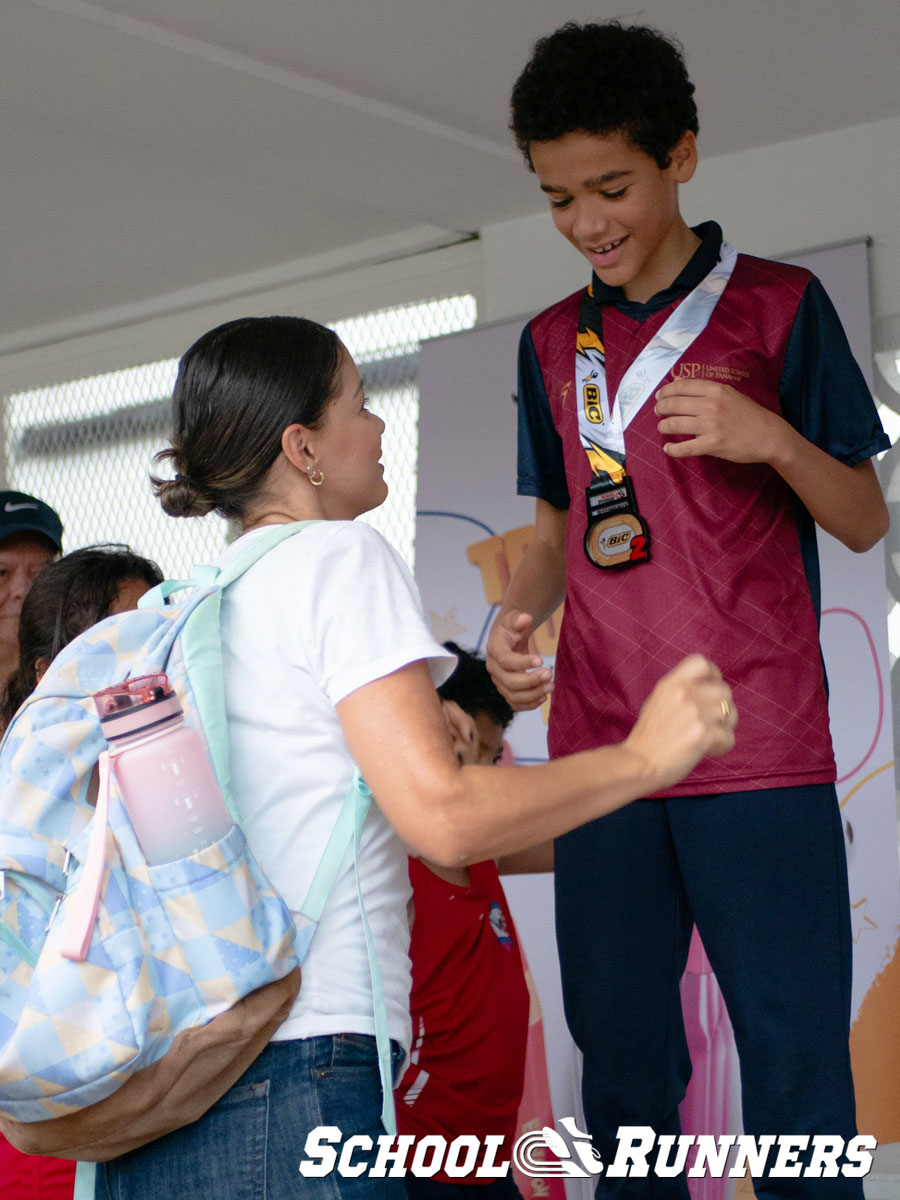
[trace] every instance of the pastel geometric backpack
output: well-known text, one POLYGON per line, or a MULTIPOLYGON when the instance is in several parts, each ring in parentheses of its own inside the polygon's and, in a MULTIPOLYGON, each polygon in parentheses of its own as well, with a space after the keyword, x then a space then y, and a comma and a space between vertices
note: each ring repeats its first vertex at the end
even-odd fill
MULTIPOLYGON (((352 851, 355 860, 371 794, 356 774, 296 923, 248 848, 230 790, 219 617, 223 591, 273 547, 309 523, 276 526, 253 539, 225 568, 197 567, 192 581, 165 581, 144 597, 138 610, 111 617, 83 633, 57 656, 36 690, 17 713, 0 744, 0 1130, 19 1150, 96 1162, 117 1156, 200 1117, 246 1070, 290 1011, 300 983, 300 969, 334 879, 352 851), (188 858, 152 866, 145 861, 117 787, 115 773, 105 770, 107 745, 92 694, 124 680, 165 672, 181 702, 186 724, 200 733, 234 824, 223 838, 188 858), (194 589, 179 603, 166 603, 170 595, 187 585, 194 589)), ((388 1126, 392 1125, 386 1020, 374 952, 364 911, 388 1126)))

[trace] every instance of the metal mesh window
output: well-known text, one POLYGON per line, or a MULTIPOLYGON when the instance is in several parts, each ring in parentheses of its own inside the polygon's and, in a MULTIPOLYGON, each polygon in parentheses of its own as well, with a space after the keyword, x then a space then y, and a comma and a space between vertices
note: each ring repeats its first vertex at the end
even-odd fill
MULTIPOLYGON (((65 525, 65 550, 96 542, 122 541, 158 561, 166 575, 181 576, 194 564, 215 557, 228 541, 228 524, 216 515, 184 520, 166 517, 151 494, 148 478, 153 454, 166 444, 170 427, 170 398, 178 363, 173 359, 7 396, 4 403, 4 435, 8 486, 41 497, 59 511, 65 525)), ((383 460, 390 493, 385 505, 365 518, 391 541, 413 566, 414 544, 418 409, 418 348, 423 339, 472 327, 477 316, 474 296, 462 295, 395 307, 331 323, 359 365, 371 406, 386 422, 383 460)))

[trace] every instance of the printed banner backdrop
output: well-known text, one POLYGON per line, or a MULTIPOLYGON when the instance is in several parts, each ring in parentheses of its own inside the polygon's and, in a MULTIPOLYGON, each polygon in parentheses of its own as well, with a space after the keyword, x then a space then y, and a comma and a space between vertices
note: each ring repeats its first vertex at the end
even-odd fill
MULTIPOLYGON (((830 686, 831 729, 838 767, 838 790, 847 844, 854 954, 851 1039, 859 1128, 886 1144, 900 1140, 900 901, 898 893, 897 817, 887 636, 884 558, 880 545, 861 557, 853 554, 834 539, 818 531, 823 583, 821 639, 830 686)), ((858 242, 790 258, 822 279, 841 317, 851 345, 871 387, 872 352, 866 243, 858 242)))
MULTIPOLYGON (((900 1141, 900 890, 892 746, 883 554, 879 547, 859 557, 820 533, 823 582, 822 642, 831 689, 831 721, 838 763, 838 790, 847 837, 854 941, 853 1050, 860 1128, 884 1142, 900 1141)), ((482 650, 499 599, 532 533, 534 501, 515 495, 516 423, 516 352, 523 320, 453 335, 423 344, 420 365, 421 400, 416 575, 435 636, 482 650)), ((555 1116, 580 1113, 577 1055, 565 1028, 554 943, 552 878, 533 876, 503 881, 541 998, 555 1116)), ((867 372, 871 361, 866 250, 861 242, 791 259, 813 270, 822 279, 840 313, 857 358, 867 372)), ((520 763, 546 759, 545 721, 541 711, 516 716, 508 737, 520 763)), ((720 1067, 709 1085, 722 1095, 707 1097, 706 1111, 728 1112, 728 1129, 701 1132, 734 1132, 738 1120, 734 1056, 716 1051, 720 1067)), ((540 650, 552 665, 559 625, 553 620, 540 630, 540 650)))

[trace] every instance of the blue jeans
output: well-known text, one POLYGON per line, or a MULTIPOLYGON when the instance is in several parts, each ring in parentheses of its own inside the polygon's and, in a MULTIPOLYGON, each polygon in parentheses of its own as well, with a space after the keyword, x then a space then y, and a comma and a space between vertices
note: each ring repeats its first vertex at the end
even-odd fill
MULTIPOLYGON (((299 1170, 308 1133, 317 1126, 336 1125, 345 1136, 367 1133, 374 1141, 384 1130, 381 1123, 382 1098, 374 1038, 354 1033, 271 1043, 241 1078, 200 1120, 97 1168, 95 1200, 294 1200, 334 1200, 348 1198, 379 1200, 406 1200, 401 1178, 342 1177, 335 1171, 321 1178, 305 1178, 299 1170)), ((395 1080, 404 1056, 399 1046, 392 1044, 395 1080)), ((354 1162, 364 1161, 366 1155, 356 1152, 354 1162)))
POLYGON ((481 1184, 459 1184, 425 1178, 406 1176, 405 1185, 409 1200, 524 1200, 511 1174, 506 1177, 481 1184))

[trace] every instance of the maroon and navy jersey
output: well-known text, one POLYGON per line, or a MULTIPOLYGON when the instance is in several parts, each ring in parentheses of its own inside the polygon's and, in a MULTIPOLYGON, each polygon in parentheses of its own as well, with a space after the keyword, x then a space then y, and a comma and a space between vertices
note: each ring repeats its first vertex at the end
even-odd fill
MULTIPOLYGON (((450 1140, 461 1135, 503 1135, 505 1142, 495 1161, 509 1160, 523 1086, 529 1010, 529 998, 517 937, 494 862, 490 861, 471 866, 469 888, 446 882, 414 858, 409 862, 415 912, 411 935, 412 987, 410 1002, 413 1034, 411 1061, 395 1093, 398 1132, 419 1137, 434 1133, 450 1140)), ((440 1172, 434 1178, 457 1183, 489 1182, 470 1178, 454 1180, 440 1172)))
MULTIPOLYGON (((718 664, 733 690, 740 715, 736 746, 726 757, 703 761, 688 778, 662 795, 688 795, 829 782, 835 778, 824 674, 818 640, 818 572, 814 528, 809 515, 777 473, 765 464, 735 464, 709 456, 675 460, 665 454, 651 397, 625 432, 626 463, 640 511, 651 531, 651 561, 625 570, 600 570, 587 560, 582 544, 588 522, 583 494, 593 475, 579 438, 575 370, 575 347, 584 290, 543 311, 524 331, 520 355, 520 491, 569 510, 566 538, 566 597, 550 717, 549 744, 552 757, 624 739, 655 682, 687 653, 701 652, 718 664)), ((823 450, 851 465, 888 447, 874 405, 820 284, 802 268, 739 255, 731 278, 706 327, 658 386, 680 377, 722 382, 783 416, 823 450)), ((594 279, 609 394, 613 397, 624 372, 692 287, 709 271, 718 253, 722 233, 712 223, 697 230, 704 242, 675 285, 643 306, 623 300, 594 279)))

